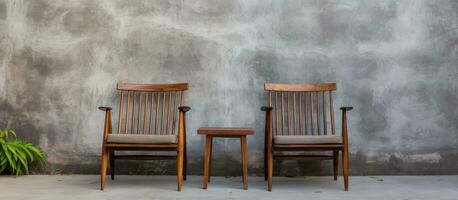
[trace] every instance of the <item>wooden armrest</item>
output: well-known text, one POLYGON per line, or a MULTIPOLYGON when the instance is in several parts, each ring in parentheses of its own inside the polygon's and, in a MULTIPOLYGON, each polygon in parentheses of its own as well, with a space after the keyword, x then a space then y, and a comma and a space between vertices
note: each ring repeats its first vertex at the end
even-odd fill
POLYGON ((180 111, 185 113, 189 111, 190 109, 191 111, 191 107, 187 106, 179 106, 178 108, 180 111))
POLYGON ((261 109, 261 111, 269 111, 273 109, 273 107, 271 106, 262 106, 261 109))
POLYGON ((112 108, 110 107, 101 106, 97 108, 100 110, 105 111, 112 110, 112 108))
POLYGON ((103 140, 104 144, 106 143, 107 139, 107 135, 110 133, 112 133, 112 125, 111 120, 112 122, 111 116, 111 112, 109 112, 113 109, 110 107, 101 106, 97 108, 100 110, 105 111, 105 119, 103 135, 103 140))
POLYGON ((349 111, 353 109, 353 107, 349 106, 342 106, 340 109, 340 110, 345 111, 349 111))

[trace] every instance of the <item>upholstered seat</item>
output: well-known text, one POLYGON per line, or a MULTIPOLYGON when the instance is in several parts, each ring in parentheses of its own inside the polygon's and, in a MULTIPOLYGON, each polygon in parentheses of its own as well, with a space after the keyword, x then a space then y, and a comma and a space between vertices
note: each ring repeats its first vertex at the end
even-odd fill
POLYGON ((135 134, 108 134, 107 138, 107 142, 112 143, 121 143, 140 144, 160 144, 177 143, 177 135, 155 135, 135 134))
POLYGON ((274 136, 273 139, 274 144, 284 144, 282 145, 289 144, 299 145, 302 144, 327 144, 342 143, 342 136, 338 135, 304 135, 302 136, 296 135, 294 136, 274 136))

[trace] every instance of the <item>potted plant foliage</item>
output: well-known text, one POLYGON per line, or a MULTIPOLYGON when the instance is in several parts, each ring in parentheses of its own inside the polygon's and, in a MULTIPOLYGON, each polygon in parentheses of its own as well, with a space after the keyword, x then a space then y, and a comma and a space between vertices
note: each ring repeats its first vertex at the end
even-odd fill
POLYGON ((8 126, 3 130, 0 129, 0 174, 12 174, 19 175, 28 174, 29 167, 34 164, 40 162, 44 160, 44 156, 41 150, 32 144, 23 141, 17 138, 16 133, 8 126))

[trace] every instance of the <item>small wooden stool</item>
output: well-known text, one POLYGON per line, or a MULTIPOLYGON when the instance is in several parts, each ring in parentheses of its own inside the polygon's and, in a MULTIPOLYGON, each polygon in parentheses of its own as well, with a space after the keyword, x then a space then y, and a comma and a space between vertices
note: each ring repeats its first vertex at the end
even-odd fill
POLYGON ((234 128, 212 127, 204 127, 198 129, 197 132, 200 135, 205 135, 206 137, 205 147, 204 170, 203 189, 207 189, 208 183, 210 179, 211 172, 211 168, 212 146, 213 137, 239 137, 241 142, 242 163, 243 181, 243 189, 246 190, 248 189, 248 185, 247 162, 247 144, 246 135, 254 135, 254 130, 250 128, 234 128))

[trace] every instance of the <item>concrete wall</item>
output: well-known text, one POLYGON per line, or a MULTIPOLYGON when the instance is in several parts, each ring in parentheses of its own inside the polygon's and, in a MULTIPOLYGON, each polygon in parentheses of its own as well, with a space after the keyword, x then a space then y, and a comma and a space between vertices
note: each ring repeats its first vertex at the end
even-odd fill
MULTIPOLYGON (((79 1, 41 0, 0 0, 0 121, 3 126, 9 120, 20 136, 40 146, 47 154, 49 163, 44 171, 54 173, 98 173, 103 121, 103 113, 95 109, 100 105, 116 106, 115 84, 120 81, 129 82, 190 82, 190 89, 186 96, 186 103, 193 107, 188 116, 188 135, 190 174, 200 174, 202 170, 203 138, 194 133, 199 126, 240 126, 255 127, 256 135, 249 138, 249 167, 252 174, 262 174, 264 115, 258 108, 265 103, 266 95, 263 90, 263 82, 337 82, 336 106, 349 104, 356 108, 349 115, 351 174, 443 174, 458 173, 458 26, 458 2, 453 0, 383 0, 379 1, 283 0, 198 0, 194 1, 132 0, 83 0, 79 1)), ((215 144, 214 174, 235 175, 240 174, 239 141, 230 139, 218 139, 215 144)), ((312 174, 316 175, 331 174, 330 163, 286 161, 276 165, 278 174, 287 175, 312 174)), ((135 162, 119 161, 119 173, 142 173, 173 174, 175 162, 135 162)))

